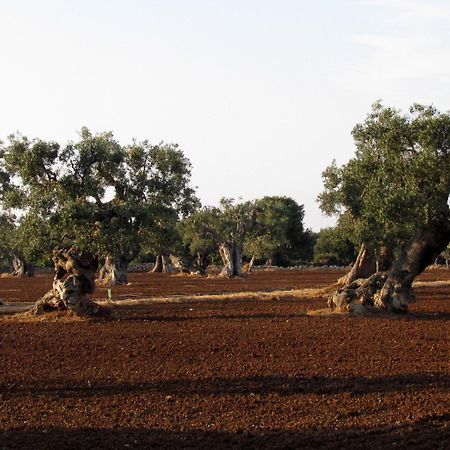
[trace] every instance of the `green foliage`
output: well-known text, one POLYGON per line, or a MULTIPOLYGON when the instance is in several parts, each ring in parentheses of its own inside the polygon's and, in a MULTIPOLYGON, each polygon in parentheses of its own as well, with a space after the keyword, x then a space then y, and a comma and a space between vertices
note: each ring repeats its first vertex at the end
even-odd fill
POLYGON ((246 236, 244 244, 244 253, 249 257, 254 256, 259 259, 269 259, 279 264, 287 264, 292 261, 311 259, 312 247, 312 237, 309 231, 305 232, 303 227, 304 207, 291 198, 287 197, 273 196, 260 198, 254 202, 255 219, 254 225, 246 236))
POLYGON ((324 264, 327 265, 331 264, 336 265, 347 265, 354 261, 357 254, 357 250, 353 242, 349 239, 349 235, 340 226, 321 229, 318 235, 314 250, 314 263, 320 265, 324 264))
POLYGON ((450 190, 450 114, 441 113, 434 108, 415 105, 410 109, 410 113, 405 115, 394 109, 383 107, 380 103, 376 103, 364 122, 355 126, 352 132, 356 147, 355 156, 344 166, 338 168, 334 161, 323 173, 325 191, 319 196, 320 206, 326 214, 348 214, 354 222, 355 235, 374 249, 387 245, 394 249, 402 246, 419 230, 427 229, 431 231, 436 228, 441 220, 449 215, 448 199, 450 190))
POLYGON ((204 207, 182 220, 177 227, 180 236, 183 244, 188 250, 191 256, 200 255, 205 255, 217 259, 217 254, 219 243, 232 242, 241 246, 244 244, 245 237, 254 225, 255 209, 252 202, 246 202, 238 203, 231 199, 222 197, 219 207, 204 207))
POLYGON ((313 237, 310 231, 303 231, 303 221, 304 213, 303 206, 296 203, 293 199, 286 197, 266 197, 250 202, 236 202, 232 199, 222 199, 219 207, 205 207, 179 222, 178 229, 183 242, 189 249, 190 255, 215 253, 219 244, 228 241, 243 246, 244 254, 249 258, 253 255, 257 258, 273 258, 277 256, 284 261, 300 259, 304 256, 312 257, 312 247, 313 237))
POLYGON ((193 213, 182 220, 178 223, 177 228, 184 246, 188 248, 189 253, 193 256, 198 253, 203 254, 209 254, 217 251, 217 247, 222 238, 220 234, 221 224, 221 212, 219 208, 209 207, 205 207, 193 213))
POLYGON ((112 254, 132 259, 142 247, 156 250, 174 239, 175 225, 178 219, 197 207, 199 203, 190 184, 191 165, 177 145, 167 144, 151 145, 148 141, 122 146, 114 138, 112 133, 93 134, 86 128, 82 128, 79 141, 70 143, 63 148, 57 143, 38 140, 31 141, 20 135, 10 136, 8 144, 2 146, 0 153, 0 169, 1 203, 5 211, 19 210, 15 226, 17 230, 16 243, 30 259, 37 259, 57 245, 75 245, 79 248, 100 255, 112 254))

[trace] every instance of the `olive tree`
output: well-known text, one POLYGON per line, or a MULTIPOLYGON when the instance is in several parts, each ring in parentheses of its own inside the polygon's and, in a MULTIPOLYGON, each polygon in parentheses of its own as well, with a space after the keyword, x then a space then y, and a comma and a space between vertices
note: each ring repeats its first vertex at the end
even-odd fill
POLYGON ((254 218, 253 225, 246 234, 244 242, 244 253, 249 256, 259 259, 266 259, 268 265, 277 264, 286 264, 294 260, 305 259, 309 257, 308 252, 310 245, 310 236, 303 228, 304 207, 291 198, 279 196, 267 196, 254 201, 254 218))
POLYGON ((245 238, 254 225, 256 212, 254 202, 235 202, 234 199, 222 198, 219 207, 205 207, 190 216, 180 223, 179 230, 184 244, 188 246, 192 255, 196 255, 197 266, 203 272, 211 254, 215 251, 219 252, 223 265, 220 276, 227 277, 239 276, 242 272, 242 254, 245 238))
POLYGON ((4 207, 21 210, 18 226, 29 239, 30 247, 36 246, 53 247, 53 258, 56 273, 53 288, 36 306, 36 312, 54 308, 68 308, 76 312, 90 314, 98 309, 88 298, 95 288, 94 278, 100 258, 105 260, 106 264, 100 272, 101 281, 107 283, 127 283, 126 270, 129 263, 138 253, 150 234, 157 234, 166 216, 163 212, 173 210, 175 215, 187 213, 198 201, 190 184, 190 163, 176 145, 168 144, 151 145, 148 141, 121 146, 111 133, 92 134, 87 128, 82 128, 79 140, 62 147, 57 143, 36 139, 31 141, 20 135, 11 136, 8 143, 2 146, 1 157, 4 191, 2 202, 4 207))
POLYGON ((204 275, 213 257, 218 251, 218 247, 222 240, 220 233, 220 228, 221 212, 219 208, 213 207, 204 207, 179 221, 177 225, 177 229, 183 245, 186 249, 186 252, 190 257, 193 270, 204 275))
POLYGON ((450 238, 450 214, 448 202, 450 189, 450 114, 440 112, 433 107, 414 105, 406 115, 395 109, 383 107, 378 101, 374 106, 364 122, 356 125, 352 132, 356 147, 355 155, 348 163, 339 168, 334 162, 323 174, 325 191, 318 197, 322 210, 329 214, 350 214, 361 243, 375 255, 383 254, 382 248, 388 249, 392 263, 372 275, 364 282, 350 282, 334 295, 329 303, 342 308, 348 303, 358 299, 365 305, 372 305, 392 311, 404 312, 415 299, 412 284, 414 280, 448 245, 450 238))

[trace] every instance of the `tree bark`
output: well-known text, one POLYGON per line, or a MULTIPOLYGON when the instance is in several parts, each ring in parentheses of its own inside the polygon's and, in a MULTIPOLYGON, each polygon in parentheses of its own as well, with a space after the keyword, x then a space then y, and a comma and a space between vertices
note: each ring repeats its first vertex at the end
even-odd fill
POLYGON ((378 257, 376 261, 376 272, 384 272, 389 270, 392 266, 394 259, 394 255, 391 248, 385 245, 381 247, 378 257))
POLYGON ((118 257, 114 258, 112 255, 108 255, 105 260, 104 264, 101 268, 99 272, 97 281, 99 285, 105 286, 124 285, 128 284, 128 272, 127 274, 128 267, 131 261, 130 259, 123 256, 118 257))
POLYGON ((13 269, 12 276, 15 277, 28 277, 33 276, 33 273, 31 265, 25 261, 25 259, 16 254, 13 254, 13 258, 12 263, 13 269))
POLYGON ((98 267, 98 259, 89 253, 83 252, 78 252, 74 247, 67 249, 55 250, 53 258, 55 271, 55 275, 53 283, 53 288, 37 301, 30 313, 32 315, 37 315, 56 310, 67 310, 75 314, 82 316, 91 316, 97 314, 100 310, 100 306, 91 300, 90 296, 95 290, 95 274, 98 267))
POLYGON ((226 241, 220 244, 219 247, 219 252, 223 262, 223 267, 221 272, 218 276, 224 277, 228 277, 239 276, 243 273, 241 271, 242 257, 242 247, 235 243, 226 241))
POLYGON ((366 244, 362 243, 355 262, 349 272, 343 277, 338 280, 338 285, 347 285, 358 279, 366 279, 376 272, 376 262, 374 257, 371 251, 367 248, 366 244))

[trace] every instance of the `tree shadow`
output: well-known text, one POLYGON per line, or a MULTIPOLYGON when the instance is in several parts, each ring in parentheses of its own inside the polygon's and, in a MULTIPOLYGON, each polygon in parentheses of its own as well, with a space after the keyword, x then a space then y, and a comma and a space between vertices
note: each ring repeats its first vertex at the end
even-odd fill
POLYGON ((311 429, 264 429, 231 431, 209 430, 204 429, 170 430, 158 428, 100 428, 96 427, 69 429, 50 427, 46 429, 12 429, 0 432, 2 447, 6 449, 67 450, 97 449, 101 450, 130 449, 193 449, 351 449, 381 449, 385 448, 416 449, 445 449, 450 439, 450 430, 448 426, 450 414, 445 414, 426 417, 409 425, 390 425, 374 427, 335 427, 311 429))
POLYGON ((92 381, 88 384, 79 384, 74 380, 70 380, 70 384, 65 380, 46 380, 41 383, 36 383, 31 386, 17 385, 0 385, 0 392, 4 399, 8 398, 19 397, 25 394, 33 396, 44 396, 52 398, 80 398, 141 393, 149 393, 185 397, 197 395, 208 396, 237 395, 261 395, 276 394, 284 396, 310 393, 332 395, 346 392, 352 396, 360 396, 373 393, 404 392, 436 388, 450 390, 450 376, 437 373, 426 373, 424 374, 406 374, 390 376, 374 377, 357 376, 349 377, 328 377, 320 376, 304 377, 274 376, 254 376, 234 378, 215 377, 199 379, 180 378, 138 383, 107 383, 103 381, 92 381))

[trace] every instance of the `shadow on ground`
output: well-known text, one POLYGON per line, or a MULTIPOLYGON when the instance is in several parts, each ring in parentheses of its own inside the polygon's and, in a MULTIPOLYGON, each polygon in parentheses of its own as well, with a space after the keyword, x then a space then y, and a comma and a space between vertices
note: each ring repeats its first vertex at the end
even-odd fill
POLYGON ((272 376, 258 376, 235 378, 225 378, 215 377, 195 380, 182 378, 170 380, 156 380, 151 382, 135 383, 120 383, 114 384, 91 380, 89 385, 77 385, 75 380, 70 380, 70 385, 65 381, 47 380, 41 385, 37 383, 31 386, 17 385, 0 385, 0 393, 4 399, 18 397, 23 395, 42 396, 53 398, 75 398, 131 394, 144 392, 166 395, 177 395, 181 397, 196 395, 217 396, 226 395, 266 395, 270 394, 289 395, 308 393, 333 395, 346 392, 353 396, 364 395, 372 393, 411 391, 434 388, 450 390, 450 376, 441 374, 425 373, 427 374, 408 374, 378 377, 363 377, 365 376, 334 378, 318 376, 306 377, 272 376))
POLYGON ((112 450, 119 449, 184 449, 188 448, 203 449, 348 449, 384 449, 389 448, 412 449, 445 449, 450 439, 450 414, 427 417, 410 425, 386 426, 375 428, 354 427, 350 428, 320 428, 313 430, 260 430, 240 432, 211 431, 198 429, 175 431, 160 429, 141 429, 131 428, 113 429, 91 428, 70 429, 50 428, 45 430, 35 429, 16 429, 0 432, 1 448, 7 450, 30 448, 37 450, 100 449, 112 450))

